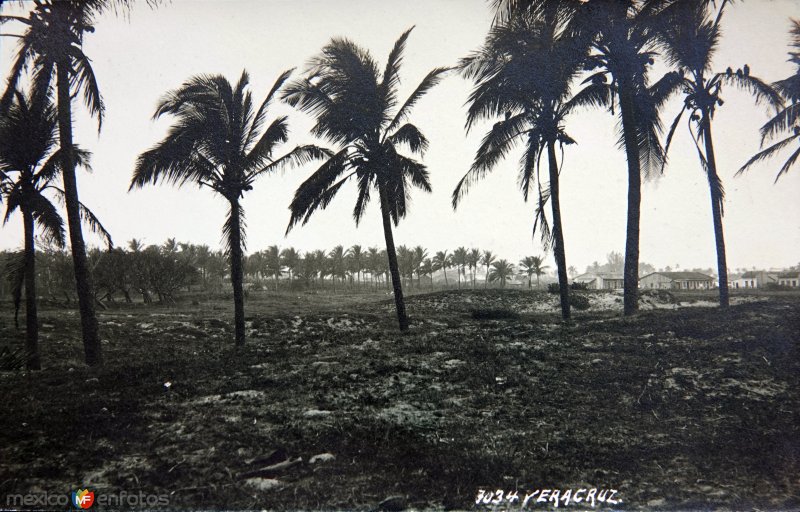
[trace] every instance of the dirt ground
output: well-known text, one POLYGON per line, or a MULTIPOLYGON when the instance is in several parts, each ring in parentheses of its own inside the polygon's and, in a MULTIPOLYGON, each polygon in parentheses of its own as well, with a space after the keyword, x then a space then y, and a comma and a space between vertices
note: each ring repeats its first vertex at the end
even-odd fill
MULTIPOLYGON (((232 345, 232 308, 226 300, 201 300, 171 307, 139 306, 105 310, 99 316, 107 365, 95 371, 83 366, 76 311, 46 307, 40 316, 44 370, 30 375, 19 371, 0 371, 3 403, 0 432, 0 510, 10 495, 43 492, 61 495, 88 487, 96 496, 142 492, 166 497, 168 509, 396 510, 433 509, 796 510, 800 509, 800 296, 736 296, 728 312, 711 307, 713 295, 646 294, 636 318, 621 317, 621 297, 612 293, 588 294, 591 308, 576 312, 572 325, 559 324, 555 295, 521 290, 464 290, 415 295, 407 301, 413 327, 406 336, 397 332, 392 300, 384 294, 356 295, 252 293, 247 304, 248 345, 237 351, 232 345)), ((22 344, 8 311, 0 313, 0 338, 22 344)))

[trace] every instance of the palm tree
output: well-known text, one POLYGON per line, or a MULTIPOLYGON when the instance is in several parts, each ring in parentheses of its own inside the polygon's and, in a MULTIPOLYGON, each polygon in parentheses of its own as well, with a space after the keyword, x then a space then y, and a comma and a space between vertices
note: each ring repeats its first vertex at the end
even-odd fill
POLYGON ((429 276, 431 283, 431 288, 433 288, 433 278, 434 266, 433 262, 431 258, 426 257, 422 261, 418 268, 418 274, 425 276, 429 276))
POLYGON ((454 250, 452 256, 452 264, 456 267, 458 279, 458 284, 459 290, 461 287, 461 275, 465 273, 464 269, 466 265, 467 252, 466 248, 462 246, 454 250))
POLYGON ((540 288, 540 276, 545 273, 545 269, 550 267, 546 265, 543 265, 544 259, 540 256, 527 256, 520 261, 520 267, 521 265, 520 273, 524 274, 528 276, 528 287, 531 288, 531 279, 532 275, 537 275, 537 289, 540 288))
POLYGON ((434 268, 434 270, 442 270, 444 275, 445 283, 445 287, 448 287, 448 281, 446 272, 447 268, 451 266, 451 257, 447 254, 447 250, 442 251, 437 251, 432 260, 434 268))
MULTIPOLYGON (((56 81, 58 130, 63 187, 78 300, 86 365, 97 366, 102 365, 102 352, 95 309, 95 299, 82 231, 82 209, 80 204, 75 170, 80 158, 74 151, 72 128, 72 99, 82 92, 85 104, 91 115, 98 118, 98 131, 102 124, 104 106, 90 60, 83 51, 83 35, 94 30, 93 24, 96 17, 108 10, 127 9, 133 2, 129 0, 38 0, 28 17, 0 15, 0 24, 13 21, 25 25, 25 33, 19 37, 20 43, 5 92, 0 100, 0 113, 9 108, 19 81, 28 67, 32 68, 33 89, 36 95, 48 95, 54 76, 56 81)), ((157 4, 159 0, 146 0, 151 6, 157 4)))
MULTIPOLYGON (((800 20, 793 20, 790 32, 792 36, 791 44, 794 50, 789 52, 790 57, 789 61, 795 65, 795 73, 784 79, 776 82, 771 86, 783 95, 788 101, 789 105, 781 109, 761 128, 762 146, 766 140, 773 139, 781 132, 790 132, 788 136, 778 141, 755 155, 737 171, 737 175, 742 173, 754 164, 769 158, 790 145, 794 141, 800 142, 800 125, 798 121, 800 117, 800 20)), ((795 164, 800 156, 800 146, 793 151, 780 169, 775 178, 775 182, 795 164)))
MULTIPOLYGON (((27 97, 17 91, 9 108, 3 111, 0 120, 0 203, 5 197, 6 207, 3 225, 18 208, 22 214, 24 238, 23 258, 12 278, 15 282, 14 291, 14 301, 18 311, 24 282, 26 313, 26 367, 31 370, 40 370, 41 366, 38 344, 38 315, 37 311, 35 227, 37 223, 47 240, 62 248, 66 245, 63 219, 45 192, 52 191, 60 201, 64 201, 65 192, 54 185, 55 180, 63 170, 62 149, 56 150, 57 138, 57 114, 47 94, 39 95, 33 93, 27 97)), ((104 234, 111 249, 111 238, 93 214, 83 204, 79 203, 80 214, 93 230, 104 234)), ((88 168, 88 153, 73 146, 72 152, 78 164, 88 168)))
POLYGON ((354 245, 348 249, 347 254, 351 261, 353 271, 356 272, 358 285, 360 286, 361 280, 361 272, 364 267, 364 260, 365 254, 360 245, 354 245))
POLYGON ((392 230, 392 221, 396 225, 405 215, 411 185, 429 192, 431 188, 426 167, 418 161, 398 153, 398 147, 405 145, 413 153, 424 153, 429 143, 416 126, 404 122, 416 102, 432 87, 440 81, 447 68, 437 68, 430 72, 396 112, 399 69, 410 28, 398 39, 390 54, 383 74, 368 52, 346 39, 333 39, 312 62, 305 78, 295 81, 283 95, 289 104, 315 116, 316 124, 312 131, 340 147, 337 153, 326 161, 314 174, 299 187, 290 206, 292 214, 287 231, 299 222, 305 223, 318 208, 325 208, 346 181, 354 177, 358 183, 358 195, 353 214, 356 224, 360 221, 373 188, 378 193, 400 331, 409 329, 402 291, 392 230))
POLYGON ((243 208, 240 202, 245 192, 252 190, 256 178, 292 165, 299 165, 327 155, 326 151, 314 146, 300 146, 280 157, 274 157, 275 148, 288 139, 287 117, 283 116, 276 119, 262 132, 270 102, 292 71, 287 71, 281 74, 258 109, 254 111, 251 93, 246 91, 249 79, 245 70, 234 87, 222 75, 199 75, 191 78, 179 88, 168 93, 159 103, 154 118, 172 114, 177 119, 165 138, 154 147, 139 156, 131 183, 130 189, 156 183, 160 180, 180 186, 189 183, 207 187, 228 201, 229 211, 223 230, 224 242, 230 261, 234 301, 235 343, 241 346, 245 340, 243 277, 243 254, 245 241, 243 208))
POLYGON ((494 254, 490 250, 485 250, 482 255, 480 263, 486 267, 486 272, 485 279, 484 288, 487 288, 489 280, 490 266, 494 262, 496 258, 494 254))
POLYGON ((426 249, 419 245, 413 248, 413 266, 417 275, 417 284, 419 288, 421 285, 421 268, 424 261, 428 258, 428 254, 426 249))
POLYGON ((334 291, 335 293, 335 282, 336 278, 340 278, 343 280, 345 276, 345 253, 342 245, 336 245, 328 254, 330 273, 333 279, 334 291))
POLYGON ((559 174, 556 146, 562 147, 575 142, 564 130, 565 117, 576 107, 586 102, 570 100, 570 88, 575 77, 582 71, 586 56, 586 44, 567 30, 570 17, 562 1, 535 2, 526 8, 518 8, 504 21, 494 26, 482 48, 461 62, 462 73, 467 77, 475 80, 476 86, 470 96, 467 123, 468 131, 477 120, 492 118, 504 112, 506 118, 496 123, 483 140, 472 165, 453 193, 454 209, 473 182, 485 176, 520 140, 526 149, 521 165, 519 182, 526 202, 532 192, 537 198, 533 230, 541 229, 542 242, 545 248, 553 247, 559 278, 562 314, 564 321, 570 318, 569 289, 560 205, 559 174), (548 158, 548 174, 546 179, 541 179, 538 162, 545 152, 548 158), (551 204, 552 232, 546 214, 546 204, 549 200, 551 204))
POLYGON ((688 127, 709 185, 717 258, 720 307, 729 307, 729 293, 726 254, 722 219, 723 215, 724 187, 718 173, 711 130, 714 113, 724 103, 720 96, 723 84, 739 87, 753 94, 757 103, 764 102, 777 107, 783 102, 778 93, 765 83, 749 73, 749 66, 745 65, 745 72, 740 69, 734 73, 730 67, 723 73, 711 72, 712 61, 720 36, 720 22, 727 2, 723 1, 713 20, 709 15, 707 4, 695 2, 678 2, 663 10, 661 14, 664 25, 659 32, 667 60, 686 76, 681 83, 681 91, 684 96, 684 105, 673 122, 667 138, 665 154, 684 112, 689 111, 690 115, 688 127), (701 139, 704 143, 704 149, 698 143, 701 139))
POLYGON ((501 288, 504 288, 507 280, 514 274, 514 267, 504 259, 501 260, 494 262, 490 271, 488 277, 491 282, 500 281, 501 288))
POLYGON ((278 282, 283 272, 283 264, 279 247, 276 245, 271 245, 265 250, 264 257, 264 261, 267 275, 274 277, 275 289, 277 292, 278 288, 278 282))
POLYGON ((301 255, 299 251, 292 247, 289 247, 280 252, 280 259, 281 263, 289 272, 290 285, 294 282, 294 278, 300 266, 301 255))
POLYGON ((481 253, 479 249, 473 248, 468 252, 467 257, 467 264, 470 270, 471 276, 472 286, 474 290, 475 287, 475 280, 477 268, 481 258, 481 253))
POLYGON ((586 71, 595 71, 584 83, 589 84, 575 96, 574 103, 584 105, 609 106, 612 114, 618 109, 621 122, 620 145, 625 148, 628 176, 626 242, 624 272, 624 315, 633 315, 638 309, 638 278, 641 190, 642 175, 647 177, 661 166, 663 159, 663 149, 659 140, 661 129, 659 111, 669 96, 680 84, 680 76, 676 73, 669 73, 650 86, 648 75, 655 56, 654 47, 657 33, 653 6, 659 2, 634 0, 597 0, 581 4, 574 19, 575 32, 594 35, 590 56, 585 66, 586 71))

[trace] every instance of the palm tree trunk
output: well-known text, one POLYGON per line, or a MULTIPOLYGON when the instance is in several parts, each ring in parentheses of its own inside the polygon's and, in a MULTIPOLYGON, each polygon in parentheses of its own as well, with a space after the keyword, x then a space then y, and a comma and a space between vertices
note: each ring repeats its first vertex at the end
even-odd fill
POLYGON ((244 301, 243 284, 243 257, 241 243, 241 211, 238 199, 230 200, 231 216, 231 227, 229 236, 231 274, 231 280, 233 289, 234 301, 234 319, 235 343, 238 347, 244 345, 245 339, 244 301))
POLYGON ((641 172, 636 131, 635 106, 632 88, 622 81, 619 89, 624 141, 625 145, 628 173, 627 220, 624 271, 624 315, 634 315, 638 309, 638 272, 641 190, 641 172))
POLYGON ((559 281, 560 299, 562 314, 562 318, 565 322, 570 319, 569 285, 568 283, 563 231, 560 208, 559 183, 558 167, 556 159, 555 145, 555 141, 549 141, 548 146, 549 172, 550 188, 550 197, 553 219, 553 228, 552 232, 554 243, 554 253, 559 281))
POLYGON ((708 179, 710 190, 712 213, 716 247, 719 282, 719 297, 720 307, 725 308, 729 307, 729 292, 726 257, 726 253, 722 219, 722 196, 721 183, 717 171, 711 131, 711 123, 708 114, 704 111, 702 119, 707 163, 708 179))
POLYGON ((88 265, 82 233, 79 200, 74 160, 72 150, 73 146, 69 67, 69 63, 59 62, 57 66, 57 86, 59 139, 60 149, 62 153, 62 172, 69 233, 81 322, 82 334, 86 364, 90 366, 102 366, 102 353, 95 310, 92 277, 88 265))
POLYGON ((385 190, 379 184, 379 189, 381 204, 381 209, 388 261, 391 275, 399 327, 400 331, 407 331, 409 327, 402 291, 398 263, 394 244, 388 200, 385 190))
POLYGON ((26 208, 22 210, 24 225, 24 279, 26 310, 26 366, 28 370, 41 370, 41 364, 38 346, 38 321, 36 295, 34 224, 33 214, 26 208))
POLYGON ((488 288, 489 276, 489 266, 487 263, 486 268, 486 273, 485 277, 484 288, 486 289, 488 288))

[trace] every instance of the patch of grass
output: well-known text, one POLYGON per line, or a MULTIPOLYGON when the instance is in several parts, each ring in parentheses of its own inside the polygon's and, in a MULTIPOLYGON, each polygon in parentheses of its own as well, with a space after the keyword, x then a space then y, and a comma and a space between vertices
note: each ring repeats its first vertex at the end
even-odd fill
POLYGON ((519 319, 520 315, 513 311, 506 309, 472 309, 471 314, 472 318, 476 320, 512 320, 519 319))
MULTIPOLYGON (((792 440, 800 438, 800 300, 782 297, 730 307, 648 311, 624 318, 613 312, 588 311, 562 326, 556 312, 529 313, 521 305, 553 300, 544 290, 463 290, 414 296, 408 301, 415 320, 409 333, 398 334, 392 305, 383 295, 251 294, 247 309, 254 333, 243 349, 233 348, 231 304, 206 300, 202 315, 189 306, 119 309, 99 314, 107 366, 89 370, 82 365, 78 316, 68 310, 43 309, 42 373, 0 372, 0 395, 4 397, 4 413, 0 418, 0 495, 38 490, 55 493, 83 485, 110 493, 145 491, 170 495, 170 509, 373 510, 389 496, 403 496, 406 507, 472 509, 479 489, 520 490, 609 486, 619 490, 623 509, 798 509, 800 453, 792 440), (255 469, 247 462, 278 448, 304 462, 276 475, 281 487, 259 491, 236 476, 255 469), (313 466, 308 459, 320 453, 334 454, 334 459, 313 466)), ((0 337, 21 348, 24 339, 6 312, 0 312, 0 337)))

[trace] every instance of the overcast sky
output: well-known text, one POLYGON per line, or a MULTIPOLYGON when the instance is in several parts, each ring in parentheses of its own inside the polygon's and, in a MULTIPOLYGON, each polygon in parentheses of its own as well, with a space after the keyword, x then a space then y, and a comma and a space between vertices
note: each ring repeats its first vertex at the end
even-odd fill
MULTIPOLYGON (((96 212, 119 245, 134 237, 152 245, 170 237, 219 248, 226 203, 207 189, 153 186, 127 193, 136 156, 162 138, 171 119, 150 120, 159 97, 197 73, 221 73, 233 82, 247 68, 256 101, 262 99, 282 70, 297 67, 297 73, 334 36, 346 36, 370 51, 382 66, 395 40, 407 27, 416 26, 409 39, 401 72, 403 98, 407 95, 432 67, 452 65, 482 43, 493 16, 485 0, 215 0, 175 0, 155 10, 138 3, 127 20, 109 15, 98 20, 95 33, 86 35, 84 51, 90 56, 108 110, 101 134, 77 103, 75 141, 93 153, 93 174, 79 174, 80 199, 96 212)), ((418 102, 411 119, 431 141, 424 159, 430 170, 433 194, 415 191, 409 213, 396 231, 395 244, 422 245, 431 252, 463 246, 490 249, 515 263, 523 256, 543 253, 538 237, 531 238, 534 204, 524 202, 516 184, 518 154, 513 155, 471 191, 455 213, 450 206, 450 193, 470 164, 487 124, 465 135, 465 106, 471 84, 454 74, 418 102)), ((734 172, 759 149, 758 129, 770 116, 745 94, 729 88, 723 91, 724 107, 718 110, 712 125, 718 166, 726 188, 724 227, 730 268, 783 267, 800 263, 800 167, 772 184, 782 160, 776 159, 734 179, 734 172)), ((624 251, 627 194, 625 154, 616 147, 616 118, 604 111, 585 111, 567 120, 567 131, 579 144, 566 148, 561 187, 567 262, 580 270, 612 251, 624 251)), ((657 266, 716 267, 708 187, 686 127, 682 122, 665 175, 643 185, 640 259, 657 266)), ((329 207, 284 237, 289 215, 287 208, 296 187, 315 169, 308 167, 262 178, 245 198, 249 253, 273 244, 307 250, 343 245, 383 246, 379 209, 374 201, 358 229, 351 218, 355 184, 341 191, 329 207)), ((752 74, 770 82, 788 76, 793 70, 787 61, 789 16, 800 16, 797 0, 739 2, 725 13, 723 38, 714 64, 717 70, 750 64, 752 74)), ((311 119, 280 104, 271 115, 290 115, 291 137, 286 149, 315 141, 308 133, 311 119)), ((0 250, 22 246, 21 218, 16 215, 0 232, 0 250)), ((15 42, 0 37, 0 67, 5 78, 10 68, 15 42)), ((667 127, 681 105, 677 99, 663 111, 667 127)), ((3 27, 3 33, 13 32, 10 24, 3 27)))

